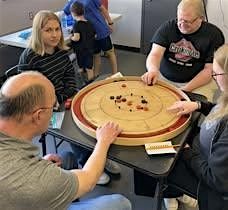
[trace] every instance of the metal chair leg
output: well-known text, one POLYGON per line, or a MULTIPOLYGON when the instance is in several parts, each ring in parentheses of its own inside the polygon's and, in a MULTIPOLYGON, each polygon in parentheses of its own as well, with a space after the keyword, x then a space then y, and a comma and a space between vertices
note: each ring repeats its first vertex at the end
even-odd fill
POLYGON ((44 133, 43 133, 40 138, 39 141, 42 145, 42 151, 44 157, 47 153, 46 148, 46 135, 48 134, 44 133))

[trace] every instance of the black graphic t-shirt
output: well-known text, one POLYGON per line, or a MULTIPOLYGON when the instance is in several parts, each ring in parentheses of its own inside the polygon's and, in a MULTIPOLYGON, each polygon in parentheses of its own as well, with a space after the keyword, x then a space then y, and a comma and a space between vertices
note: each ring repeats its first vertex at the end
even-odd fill
POLYGON ((172 81, 184 83, 189 81, 195 77, 204 67, 205 63, 213 63, 213 55, 216 49, 224 43, 224 37, 222 33, 216 26, 212 24, 207 22, 203 22, 200 28, 195 32, 191 34, 182 34, 177 27, 176 20, 169 20, 159 27, 152 39, 152 43, 155 43, 166 48, 163 58, 161 62, 160 70, 163 76, 172 81))

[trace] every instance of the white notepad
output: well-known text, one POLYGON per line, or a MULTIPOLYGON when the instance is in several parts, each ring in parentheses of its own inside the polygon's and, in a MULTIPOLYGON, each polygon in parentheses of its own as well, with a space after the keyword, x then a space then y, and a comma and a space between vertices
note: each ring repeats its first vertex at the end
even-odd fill
POLYGON ((145 144, 145 147, 147 154, 151 155, 158 154, 175 154, 176 152, 176 151, 173 146, 171 141, 166 141, 164 142, 159 142, 149 143, 145 144))
POLYGON ((65 113, 64 111, 60 112, 53 112, 49 125, 49 128, 58 129, 60 129, 61 128, 65 113))
POLYGON ((110 75, 112 76, 106 78, 106 79, 115 78, 119 78, 123 77, 122 73, 120 72, 115 73, 114 75, 110 75))

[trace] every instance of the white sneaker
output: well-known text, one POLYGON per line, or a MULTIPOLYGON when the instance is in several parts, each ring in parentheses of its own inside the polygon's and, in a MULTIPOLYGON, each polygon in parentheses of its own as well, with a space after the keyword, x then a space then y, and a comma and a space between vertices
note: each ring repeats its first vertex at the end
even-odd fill
POLYGON ((164 199, 164 203, 167 210, 178 210, 178 202, 176 198, 164 198, 163 201, 164 199))
POLYGON ((97 182, 98 185, 104 185, 109 183, 110 179, 109 175, 104 172, 103 172, 98 181, 97 182))
POLYGON ((120 166, 115 162, 111 160, 107 159, 106 161, 105 168, 107 171, 113 174, 120 174, 121 170, 120 166))
POLYGON ((197 207, 198 203, 197 200, 185 194, 182 196, 177 198, 178 200, 184 204, 185 204, 190 207, 194 208, 197 207))

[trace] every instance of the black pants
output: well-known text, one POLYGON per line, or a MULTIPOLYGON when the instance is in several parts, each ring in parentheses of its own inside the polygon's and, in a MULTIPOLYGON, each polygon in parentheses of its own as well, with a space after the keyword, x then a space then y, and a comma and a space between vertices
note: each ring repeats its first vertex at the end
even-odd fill
POLYGON ((92 152, 86 149, 84 149, 84 148, 71 143, 72 144, 70 144, 76 160, 78 165, 82 167, 83 167, 90 156, 92 152))
MULTIPOLYGON (((168 198, 181 196, 184 193, 189 195, 195 198, 197 197, 197 190, 199 181, 197 178, 189 168, 184 161, 184 160, 180 158, 176 163, 175 167, 167 178, 165 182, 164 194, 163 195, 168 198)), ((156 186, 158 180, 152 177, 135 170, 134 173, 135 193, 138 195, 150 196, 153 197, 155 192, 156 186)))

